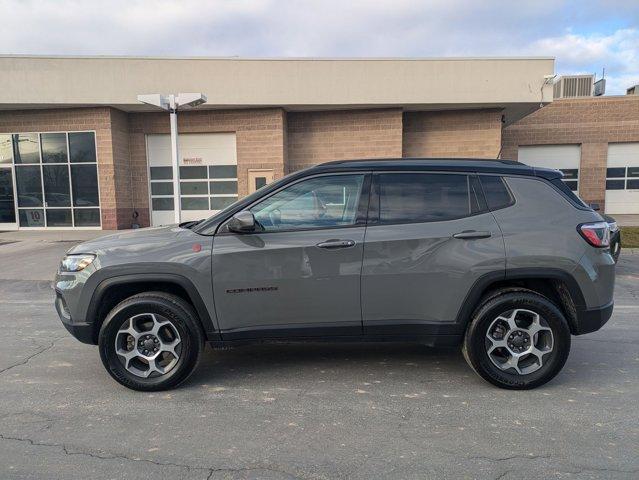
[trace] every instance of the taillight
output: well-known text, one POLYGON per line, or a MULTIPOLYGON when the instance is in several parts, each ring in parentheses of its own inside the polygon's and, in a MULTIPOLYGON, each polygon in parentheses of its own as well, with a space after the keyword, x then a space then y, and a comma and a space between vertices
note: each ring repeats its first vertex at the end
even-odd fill
POLYGON ((593 223, 580 224, 577 229, 581 236, 591 245, 598 248, 607 248, 610 244, 610 230, 609 225, 605 222, 597 222, 593 223))

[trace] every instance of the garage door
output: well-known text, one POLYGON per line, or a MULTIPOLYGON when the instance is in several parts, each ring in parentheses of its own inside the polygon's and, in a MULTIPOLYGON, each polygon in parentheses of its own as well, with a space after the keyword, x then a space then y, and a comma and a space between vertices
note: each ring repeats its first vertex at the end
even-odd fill
POLYGON ((147 135, 146 139, 148 156, 151 205, 151 222, 154 226, 174 223, 174 206, 179 200, 181 208, 181 217, 183 221, 203 219, 224 208, 238 199, 236 140, 235 133, 217 133, 213 134, 179 134, 179 165, 180 195, 178 200, 174 194, 170 139, 169 135, 147 135))
POLYGON ((578 191, 579 172, 580 164, 580 145, 539 145, 535 146, 520 146, 518 152, 518 158, 520 162, 531 166, 558 169, 564 173, 564 182, 574 191, 578 191))
POLYGON ((606 180, 605 209, 606 213, 615 214, 639 214, 639 142, 632 143, 609 143, 608 150, 606 180))

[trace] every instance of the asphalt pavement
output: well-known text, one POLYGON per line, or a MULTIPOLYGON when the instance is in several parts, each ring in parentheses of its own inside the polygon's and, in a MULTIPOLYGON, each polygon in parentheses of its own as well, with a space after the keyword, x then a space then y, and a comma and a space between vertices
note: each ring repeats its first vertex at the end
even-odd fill
POLYGON ((130 391, 114 382, 102 368, 96 347, 80 344, 63 329, 53 308, 50 284, 58 260, 74 242, 39 240, 0 244, 0 479, 378 479, 420 479, 639 478, 639 254, 622 254, 617 274, 615 315, 600 332, 573 338, 572 351, 564 370, 549 384, 529 392, 499 390, 480 379, 468 367, 457 349, 432 349, 412 344, 321 344, 250 346, 227 350, 207 349, 197 372, 177 390, 150 394, 130 391))

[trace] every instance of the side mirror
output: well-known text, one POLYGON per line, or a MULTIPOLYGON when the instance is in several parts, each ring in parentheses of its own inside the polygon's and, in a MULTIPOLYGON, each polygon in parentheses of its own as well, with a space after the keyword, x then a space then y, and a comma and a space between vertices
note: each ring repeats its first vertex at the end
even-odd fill
POLYGON ((229 231, 237 233, 249 233, 255 231, 256 227, 256 223, 254 215, 249 211, 242 211, 235 214, 228 223, 228 227, 229 231))
POLYGON ((597 203, 591 203, 590 206, 594 211, 600 211, 600 205, 597 203))

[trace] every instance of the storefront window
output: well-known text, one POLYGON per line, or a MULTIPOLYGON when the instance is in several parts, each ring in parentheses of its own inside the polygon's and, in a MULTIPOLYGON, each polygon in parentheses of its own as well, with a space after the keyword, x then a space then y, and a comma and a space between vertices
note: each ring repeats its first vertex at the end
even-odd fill
POLYGON ((68 133, 39 133, 18 134, 0 136, 0 159, 10 155, 14 161, 19 227, 100 227, 100 210, 95 143, 95 134, 91 132, 70 132, 68 133))
POLYGON ((87 163, 96 163, 95 135, 91 132, 74 132, 69 134, 69 144, 70 158, 72 163, 86 162, 87 163))
POLYGON ((29 133, 27 134, 17 134, 13 135, 13 146, 14 160, 15 164, 32 164, 40 162, 40 157, 38 135, 37 133, 29 133))
POLYGON ((43 163, 68 163, 67 146, 67 137, 65 133, 43 133, 41 136, 41 141, 42 159, 43 163))
POLYGON ((12 135, 0 135, 0 164, 11 164, 13 159, 12 135))

